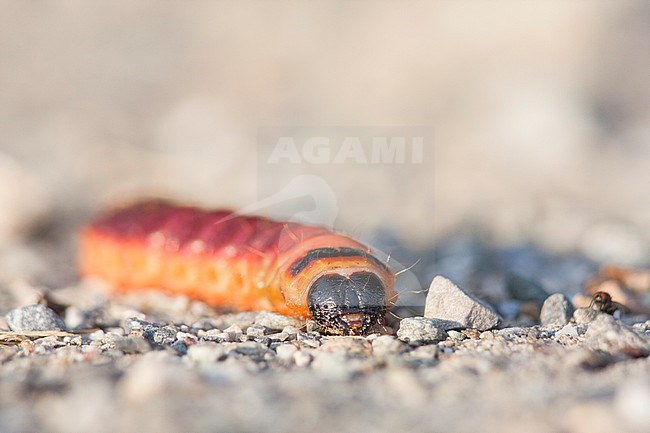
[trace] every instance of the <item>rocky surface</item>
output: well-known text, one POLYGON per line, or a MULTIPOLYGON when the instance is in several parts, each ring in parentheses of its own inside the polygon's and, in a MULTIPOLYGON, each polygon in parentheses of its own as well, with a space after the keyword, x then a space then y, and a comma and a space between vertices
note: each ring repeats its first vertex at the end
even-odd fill
POLYGON ((360 338, 322 335, 314 324, 266 312, 227 314, 217 312, 198 302, 168 297, 155 292, 110 298, 92 284, 68 287, 56 296, 59 310, 79 309, 78 314, 63 316, 73 321, 78 331, 0 332, 0 431, 11 433, 27 431, 165 432, 218 430, 227 431, 421 431, 642 432, 650 425, 646 407, 650 399, 650 320, 629 325, 597 310, 589 324, 569 323, 559 329, 536 326, 510 326, 484 331, 468 328, 444 331, 445 322, 423 317, 402 319, 396 336, 389 332, 360 338))

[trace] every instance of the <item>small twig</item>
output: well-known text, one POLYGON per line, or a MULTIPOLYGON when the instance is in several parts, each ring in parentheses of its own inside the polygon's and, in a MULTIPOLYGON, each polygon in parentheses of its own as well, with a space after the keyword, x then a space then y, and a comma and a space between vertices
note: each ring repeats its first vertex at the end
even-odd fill
POLYGON ((85 329, 83 330, 78 330, 70 332, 68 331, 23 331, 21 332, 5 331, 0 330, 0 344, 18 344, 23 341, 28 340, 42 338, 51 336, 62 337, 67 337, 65 336, 73 337, 77 335, 91 333, 98 329, 85 329))

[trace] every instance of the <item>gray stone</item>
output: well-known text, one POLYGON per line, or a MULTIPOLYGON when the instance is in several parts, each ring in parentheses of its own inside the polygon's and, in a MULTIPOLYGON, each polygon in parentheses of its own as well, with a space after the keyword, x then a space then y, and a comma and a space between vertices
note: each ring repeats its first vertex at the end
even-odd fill
POLYGON ((563 293, 555 293, 545 300, 540 313, 540 322, 543 327, 548 328, 560 328, 569 323, 574 311, 573 307, 568 298, 563 293))
MULTIPOLYGON (((278 332, 280 333, 269 334, 268 337, 270 340, 270 342, 282 342, 286 341, 290 339, 291 335, 285 332, 278 332)), ((295 333, 294 336, 295 338, 295 333)))
POLYGON ((299 332, 297 335, 297 340, 301 346, 308 348, 318 348, 321 344, 320 335, 316 333, 310 332, 299 332))
POLYGON ((176 340, 176 335, 178 331, 174 325, 162 325, 157 323, 153 323, 138 319, 132 318, 124 321, 124 328, 127 334, 136 335, 141 335, 148 340, 151 345, 157 346, 172 345, 176 340))
POLYGON ((180 340, 177 340, 170 345, 170 346, 179 356, 183 356, 187 354, 187 346, 184 342, 180 340))
POLYGON ((260 356, 265 354, 269 350, 265 345, 252 341, 248 341, 238 344, 235 349, 237 352, 247 356, 260 356))
POLYGON ((220 342, 233 341, 239 341, 239 339, 230 339, 231 333, 226 333, 218 329, 214 329, 206 332, 204 331, 199 331, 198 334, 199 338, 208 341, 212 341, 222 343, 220 342))
POLYGON ((400 327, 397 333, 397 337, 403 341, 412 344, 419 344, 436 343, 447 338, 447 334, 444 329, 438 326, 437 325, 436 321, 425 317, 404 318, 400 323, 400 327))
POLYGON ((134 330, 142 330, 149 323, 142 320, 135 318, 129 318, 125 320, 124 320, 122 324, 122 326, 126 334, 130 333, 134 330))
POLYGON ((176 341, 176 337, 177 331, 174 327, 168 326, 161 326, 153 325, 144 329, 144 335, 147 340, 153 344, 164 345, 169 345, 176 341))
POLYGON ((600 350, 616 355, 617 354, 627 355, 635 357, 640 356, 647 356, 650 352, 650 342, 643 336, 636 332, 630 327, 611 316, 606 314, 600 314, 591 322, 584 336, 586 344, 593 349, 600 350))
POLYGON ((152 348, 150 343, 144 338, 140 336, 128 336, 126 337, 117 337, 112 340, 115 346, 115 348, 127 354, 132 354, 145 353, 151 351, 152 348))
POLYGON ((515 327, 509 327, 511 328, 506 328, 495 331, 494 330, 494 334, 499 337, 506 341, 512 342, 513 341, 522 341, 528 336, 529 332, 529 328, 515 327))
POLYGON ((53 331, 62 330, 66 328, 65 324, 62 320, 52 309, 40 304, 33 304, 11 310, 6 316, 7 324, 12 331, 18 332, 41 331, 53 331))
POLYGON ((266 333, 266 329, 264 326, 258 325, 251 325, 246 331, 246 335, 250 337, 258 338, 259 337, 263 337, 266 333))
POLYGON ((234 324, 223 330, 223 333, 226 334, 226 341, 233 342, 237 341, 241 341, 243 334, 242 328, 238 325, 234 324))
POLYGON ((500 316, 489 306, 478 299, 470 293, 465 292, 449 280, 441 276, 437 276, 433 279, 426 298, 424 317, 449 322, 444 329, 459 328, 473 328, 481 330, 486 330, 496 327, 502 320, 500 316))
POLYGON ((574 311, 573 315, 573 319, 576 324, 581 325, 588 324, 595 320, 598 317, 604 314, 597 310, 589 308, 579 308, 574 311))

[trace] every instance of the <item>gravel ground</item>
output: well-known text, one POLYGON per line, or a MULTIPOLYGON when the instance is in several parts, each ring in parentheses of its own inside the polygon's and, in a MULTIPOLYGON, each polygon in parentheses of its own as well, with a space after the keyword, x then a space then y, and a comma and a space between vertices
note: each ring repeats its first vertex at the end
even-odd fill
MULTIPOLYGON (((650 360, 650 323, 647 316, 628 314, 619 319, 591 308, 578 309, 570 321, 572 308, 563 295, 554 295, 544 304, 543 325, 529 323, 524 301, 501 301, 501 315, 518 305, 518 313, 491 330, 463 329, 450 309, 444 321, 429 318, 393 319, 386 328, 366 337, 323 336, 315 325, 268 312, 231 313, 217 312, 202 303, 151 292, 109 297, 99 282, 87 281, 54 290, 17 283, 4 285, 0 291, 1 306, 0 333, 0 430, 4 432, 46 431, 147 432, 206 431, 422 431, 581 432, 646 431, 650 425, 650 360), (52 308, 28 306, 38 300, 52 308)), ((463 308, 474 299, 480 314, 496 315, 495 309, 438 277, 426 305, 429 314, 434 296, 461 296, 463 308)), ((483 322, 470 314, 468 320, 483 322)))

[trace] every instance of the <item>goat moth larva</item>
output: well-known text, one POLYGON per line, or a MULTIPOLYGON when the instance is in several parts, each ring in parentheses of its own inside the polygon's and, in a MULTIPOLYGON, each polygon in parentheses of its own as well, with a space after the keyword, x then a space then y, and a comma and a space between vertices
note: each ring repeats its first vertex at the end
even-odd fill
POLYGON ((239 310, 268 310, 302 318, 312 318, 330 332, 342 334, 364 334, 384 316, 396 297, 394 290, 395 274, 364 245, 346 236, 334 233, 322 227, 286 222, 278 222, 259 217, 238 215, 228 211, 209 211, 158 201, 148 201, 107 212, 82 229, 80 247, 80 270, 83 275, 96 276, 108 281, 116 290, 126 291, 148 288, 159 288, 171 294, 181 294, 204 301, 212 306, 233 308, 239 310))

